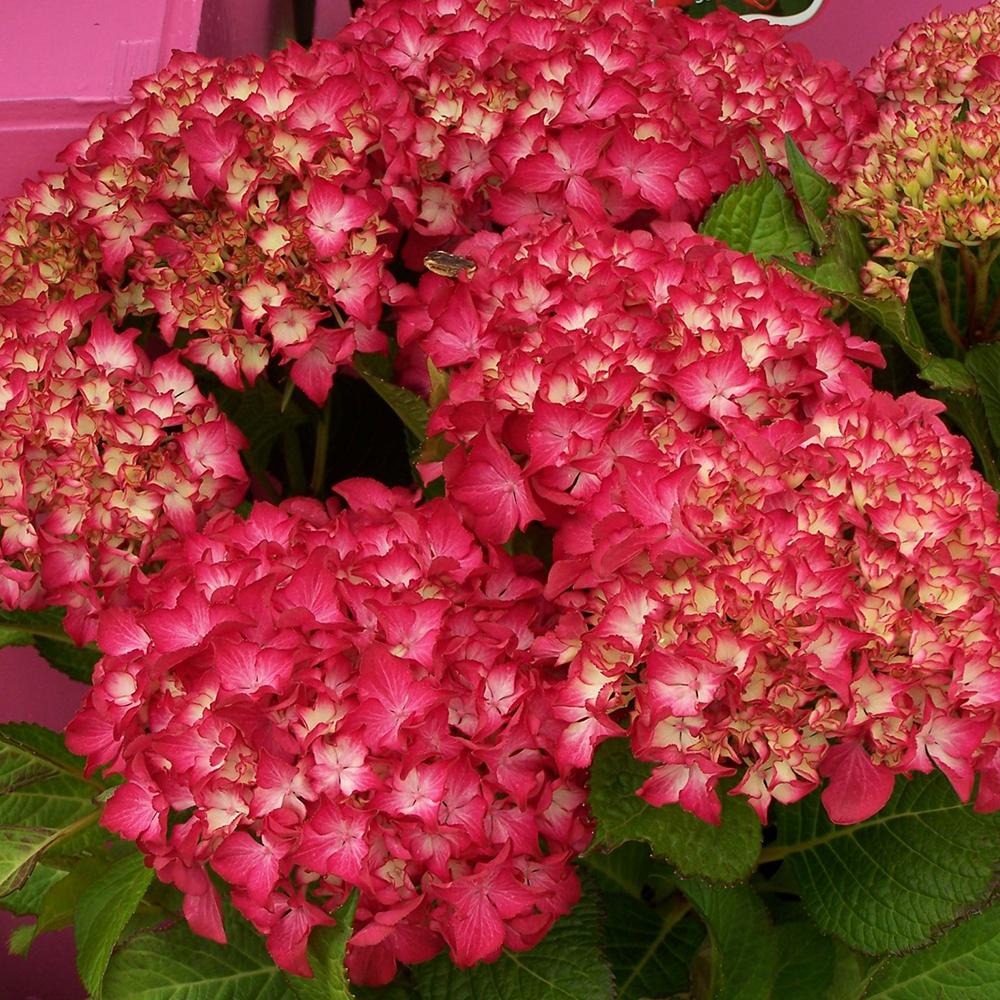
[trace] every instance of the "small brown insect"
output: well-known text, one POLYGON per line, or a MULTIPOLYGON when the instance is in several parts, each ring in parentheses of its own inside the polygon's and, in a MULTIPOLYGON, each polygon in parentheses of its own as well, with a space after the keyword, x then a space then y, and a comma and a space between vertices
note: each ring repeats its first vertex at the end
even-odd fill
POLYGON ((435 274, 451 278, 457 277, 464 272, 470 278, 474 275, 477 266, 474 261, 468 258, 443 251, 432 251, 425 256, 423 262, 427 270, 435 274))

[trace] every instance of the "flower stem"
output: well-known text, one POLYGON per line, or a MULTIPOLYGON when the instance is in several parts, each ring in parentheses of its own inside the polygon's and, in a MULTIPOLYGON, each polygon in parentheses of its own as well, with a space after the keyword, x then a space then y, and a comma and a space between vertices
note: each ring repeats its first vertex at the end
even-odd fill
POLYGON ((327 462, 332 411, 332 396, 327 398, 321 413, 316 432, 312 476, 310 491, 312 496, 320 498, 324 490, 326 477, 326 466, 327 462))
POLYGON ((928 269, 931 273, 937 295, 941 320, 943 328, 958 349, 960 357, 964 355, 965 345, 961 334, 957 327, 952 309, 952 304, 941 268, 940 249, 933 259, 927 262, 928 269))

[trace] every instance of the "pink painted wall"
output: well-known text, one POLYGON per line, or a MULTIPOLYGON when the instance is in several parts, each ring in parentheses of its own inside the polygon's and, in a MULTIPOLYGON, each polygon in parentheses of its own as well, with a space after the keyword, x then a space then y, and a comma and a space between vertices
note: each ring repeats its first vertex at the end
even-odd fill
POLYGON ((892 42, 903 28, 939 7, 947 14, 966 11, 980 5, 983 0, 826 0, 816 15, 806 23, 789 29, 789 38, 804 44, 819 58, 835 59, 854 71, 864 67, 878 51, 892 42))

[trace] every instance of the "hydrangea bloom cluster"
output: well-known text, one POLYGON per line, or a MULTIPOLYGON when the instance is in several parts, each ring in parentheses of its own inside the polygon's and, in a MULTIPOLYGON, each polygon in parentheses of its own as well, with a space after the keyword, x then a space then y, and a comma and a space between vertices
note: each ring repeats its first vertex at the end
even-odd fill
POLYGON ((839 197, 840 207, 857 215, 871 232, 877 259, 866 267, 865 278, 869 292, 887 291, 906 299, 910 276, 942 248, 977 246, 1000 235, 1000 118, 998 112, 1000 69, 1000 3, 994 2, 969 12, 942 18, 939 12, 910 27, 862 76, 863 85, 879 97, 879 124, 858 143, 852 169, 839 197))
POLYGON ((100 290, 112 292, 111 311, 116 318, 153 313, 167 345, 178 343, 187 359, 207 367, 232 388, 254 381, 272 358, 291 366, 290 376, 314 401, 325 399, 335 370, 356 350, 384 350, 385 336, 377 330, 390 240, 398 227, 412 221, 415 198, 409 180, 385 170, 412 132, 401 120, 388 132, 382 125, 401 100, 390 76, 329 44, 227 62, 177 54, 162 72, 135 85, 133 104, 97 121, 86 136, 63 153, 67 171, 28 185, 0 225, 0 272, 5 300, 52 299, 100 290))
POLYGON ((94 639, 95 613, 103 605, 123 601, 125 584, 133 567, 146 565, 161 542, 196 529, 213 512, 237 505, 248 484, 238 451, 244 442, 239 432, 195 386, 192 375, 172 353, 151 362, 135 344, 139 330, 115 331, 100 310, 101 302, 91 297, 41 308, 25 305, 0 309, 0 603, 9 608, 34 609, 47 605, 68 606, 65 628, 78 643, 94 639))
POLYGON ((884 289, 906 300, 910 278, 919 266, 932 260, 942 247, 976 247, 1000 236, 1000 119, 995 110, 958 112, 953 104, 944 103, 928 106, 913 104, 883 109, 877 129, 858 143, 859 163, 839 195, 839 206, 861 218, 875 243, 876 259, 865 266, 866 288, 875 294, 884 289))
POLYGON ((972 10, 944 16, 939 9, 907 27, 894 43, 878 55, 859 77, 860 85, 881 99, 901 105, 905 103, 962 105, 967 99, 980 107, 994 103, 1000 95, 996 85, 1000 79, 1000 54, 997 50, 997 39, 1000 35, 1000 2, 990 0, 972 10))
POLYGON ((511 0, 479 6, 442 0, 415 6, 396 0, 367 7, 341 37, 391 69, 413 100, 401 113, 415 123, 417 166, 424 180, 419 221, 424 233, 440 236, 480 228, 486 219, 505 225, 531 216, 569 218, 578 226, 641 219, 644 214, 667 219, 696 219, 726 187, 758 170, 757 143, 771 162, 782 164, 787 131, 832 180, 843 175, 853 137, 869 127, 874 112, 871 97, 854 86, 841 66, 813 62, 806 50, 782 43, 779 29, 751 26, 725 11, 700 21, 635 0, 546 2, 542 0, 511 0))
POLYGON ((697 431, 723 418, 747 417, 762 425, 782 418, 806 419, 821 398, 869 393, 871 376, 854 361, 880 362, 879 350, 823 317, 826 302, 777 269, 767 269, 678 223, 658 228, 660 234, 603 232, 581 235, 568 225, 551 225, 536 232, 514 228, 502 236, 482 233, 462 244, 461 251, 480 265, 471 280, 457 283, 429 274, 401 308, 397 334, 403 347, 419 346, 439 369, 452 369, 447 400, 432 414, 429 431, 456 445, 442 465, 452 499, 481 536, 500 543, 535 519, 555 527, 592 498, 623 461, 656 459, 650 429, 668 415, 683 429, 697 431))
POLYGON ((984 770, 980 806, 1000 808, 997 761, 1000 668, 991 646, 1000 619, 995 590, 1000 551, 994 496, 971 468, 971 454, 937 419, 938 403, 874 393, 862 361, 878 361, 877 352, 821 317, 824 302, 789 279, 678 227, 659 233, 578 237, 562 227, 537 239, 475 237, 462 250, 482 263, 472 282, 446 287, 426 278, 401 336, 416 336, 437 365, 455 366, 448 399, 430 425, 454 446, 441 465, 450 494, 480 534, 499 540, 536 519, 557 527, 548 592, 565 614, 535 650, 567 667, 567 678, 554 694, 563 766, 587 766, 597 743, 620 732, 624 712, 636 755, 658 766, 642 792, 654 803, 678 802, 708 821, 719 820, 719 778, 731 775, 763 819, 772 799, 791 803, 830 777, 823 799, 833 819, 854 822, 882 808, 897 774, 939 766, 966 799, 976 770, 984 770))
POLYGON ((872 118, 872 101, 836 66, 812 62, 805 50, 786 47, 772 29, 752 28, 726 13, 700 22, 632 0, 607 5, 580 0, 564 5, 522 0, 485 9, 470 3, 411 6, 391 0, 360 16, 338 41, 227 62, 178 54, 162 72, 135 85, 133 104, 98 120, 87 135, 62 154, 67 170, 26 186, 0 223, 0 301, 50 300, 107 291, 114 323, 152 314, 165 342, 236 390, 254 381, 274 359, 315 403, 327 399, 335 372, 355 353, 385 350, 379 319, 395 283, 386 266, 398 253, 407 267, 418 268, 424 252, 460 234, 534 214, 572 217, 578 226, 602 222, 643 224, 646 216, 694 219, 733 181, 758 169, 756 147, 780 163, 786 130, 833 180, 842 176, 852 139, 872 118))
POLYGON ((589 842, 583 790, 572 771, 558 768, 553 753, 560 725, 549 713, 543 672, 534 667, 532 646, 551 618, 539 580, 496 548, 480 546, 443 499, 416 508, 411 494, 359 479, 338 486, 350 510, 305 499, 255 507, 246 521, 225 513, 164 551, 164 570, 148 581, 136 581, 134 607, 108 611, 98 639, 104 652, 87 703, 67 732, 70 747, 127 778, 105 809, 106 826, 138 842, 161 876, 185 892, 185 913, 196 931, 219 940, 224 935, 209 868, 230 883, 234 905, 263 933, 278 964, 307 975, 306 946, 311 927, 325 923, 356 886, 360 895, 347 961, 353 982, 379 984, 391 980, 397 963, 427 961, 447 943, 458 965, 497 958, 501 948, 530 949, 580 892, 569 859, 589 842))

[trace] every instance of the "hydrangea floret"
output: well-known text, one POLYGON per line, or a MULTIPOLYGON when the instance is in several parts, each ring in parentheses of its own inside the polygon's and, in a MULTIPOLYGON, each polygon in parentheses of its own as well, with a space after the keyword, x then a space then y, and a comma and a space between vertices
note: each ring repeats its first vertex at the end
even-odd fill
POLYGON ((100 625, 101 660, 86 705, 67 731, 69 747, 127 779, 106 806, 104 825, 139 844, 163 879, 182 889, 185 914, 195 931, 219 941, 224 935, 212 870, 229 884, 234 905, 261 931, 278 965, 307 976, 307 938, 356 888, 360 893, 347 961, 354 982, 377 985, 393 979, 397 961, 425 962, 447 945, 461 967, 532 947, 580 895, 570 861, 591 839, 579 774, 556 764, 555 749, 561 727, 548 710, 544 670, 538 668, 531 647, 552 618, 534 564, 520 565, 498 549, 478 543, 443 499, 415 507, 412 494, 360 479, 337 487, 350 508, 303 499, 255 506, 246 521, 226 513, 162 551, 162 572, 134 582, 132 606, 107 612, 100 625))

